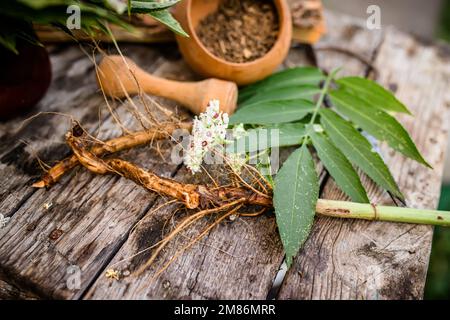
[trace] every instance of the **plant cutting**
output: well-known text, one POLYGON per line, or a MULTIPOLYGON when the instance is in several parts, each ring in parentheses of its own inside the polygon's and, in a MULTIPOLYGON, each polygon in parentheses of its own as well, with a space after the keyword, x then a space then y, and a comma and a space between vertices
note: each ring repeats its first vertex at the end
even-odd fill
POLYGON ((203 160, 209 153, 224 157, 223 166, 227 171, 232 183, 223 183, 216 185, 185 183, 158 176, 154 173, 143 169, 128 161, 103 155, 148 143, 154 139, 170 137, 177 126, 162 125, 157 128, 146 130, 92 145, 87 138, 87 134, 78 124, 68 133, 66 139, 74 154, 48 171, 42 180, 34 185, 38 187, 49 186, 57 180, 69 169, 79 164, 97 174, 118 174, 133 181, 150 191, 165 195, 182 204, 193 212, 155 245, 151 257, 137 272, 141 272, 153 262, 164 247, 181 232, 207 216, 216 216, 215 221, 201 231, 199 235, 178 251, 161 269, 158 274, 167 268, 173 260, 227 218, 241 216, 257 216, 273 208, 289 266, 307 238, 316 213, 332 217, 428 224, 450 226, 450 212, 381 206, 370 202, 355 167, 367 175, 378 185, 401 200, 403 196, 377 149, 377 145, 369 142, 373 138, 385 142, 397 151, 425 166, 430 167, 418 150, 407 132, 392 114, 399 113, 410 114, 409 110, 388 91, 373 81, 358 77, 338 77, 337 69, 325 76, 320 69, 307 67, 289 69, 275 74, 257 83, 239 90, 239 110, 230 117, 219 110, 219 101, 211 101, 205 112, 196 117, 192 123, 182 124, 189 130, 192 126, 190 143, 185 149, 184 163, 192 173, 204 172, 203 160), (319 183, 311 150, 316 150, 317 155, 339 187, 351 198, 353 202, 319 199, 319 183), (298 147, 286 160, 274 178, 263 174, 263 168, 272 165, 267 162, 252 166, 247 163, 254 152, 270 155, 275 148, 298 147), (279 138, 275 144, 243 144, 247 147, 239 153, 231 152, 240 141, 247 141, 254 134, 264 130, 277 130, 279 138), (226 127, 233 130, 234 138, 228 139, 225 133, 226 127))
POLYGON ((320 70, 313 68, 298 68, 280 72, 259 83, 241 90, 239 102, 241 107, 231 118, 231 124, 243 123, 256 126, 256 130, 277 127, 280 131, 280 146, 300 145, 298 149, 292 153, 278 173, 275 179, 273 201, 281 238, 284 245, 288 267, 309 234, 315 212, 324 206, 318 199, 319 187, 315 166, 309 147, 315 148, 319 158, 339 187, 352 199, 355 203, 340 203, 327 202, 327 212, 332 216, 418 223, 448 225, 448 213, 425 211, 393 207, 381 207, 370 203, 366 193, 354 168, 356 166, 377 184, 397 198, 403 200, 403 196, 391 174, 377 150, 377 146, 370 143, 367 136, 386 142, 390 147, 425 166, 432 168, 422 156, 407 132, 391 114, 396 113, 410 114, 409 110, 389 92, 371 80, 358 77, 349 77, 337 78, 338 69, 333 71, 325 77, 320 70), (309 98, 316 94, 320 95, 315 103, 309 98), (258 110, 258 117, 249 116, 258 110), (296 129, 291 127, 296 123, 296 129))

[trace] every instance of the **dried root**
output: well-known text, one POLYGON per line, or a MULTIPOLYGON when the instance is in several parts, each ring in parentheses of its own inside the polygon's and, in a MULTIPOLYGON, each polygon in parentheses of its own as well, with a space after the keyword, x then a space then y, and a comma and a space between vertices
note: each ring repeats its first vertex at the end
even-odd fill
POLYGON ((199 207, 199 194, 195 192, 196 186, 188 184, 182 184, 176 181, 170 179, 162 178, 149 171, 146 171, 127 161, 119 159, 107 159, 103 160, 99 158, 91 151, 85 149, 80 135, 77 138, 77 129, 67 133, 66 138, 68 144, 74 152, 74 156, 77 158, 78 162, 92 172, 99 174, 116 173, 137 183, 149 190, 163 194, 181 201, 190 209, 199 207))
MULTIPOLYGON (((243 205, 244 199, 240 199, 231 204, 222 207, 217 209, 216 211, 221 211, 234 205, 238 205, 232 209, 221 216, 203 230, 202 230, 198 236, 191 240, 188 244, 184 246, 175 253, 170 260, 163 265, 163 267, 158 270, 153 277, 153 279, 156 278, 170 266, 173 261, 179 257, 183 252, 187 250, 209 233, 210 231, 224 220, 229 217, 235 214, 243 205)), ((142 266, 141 266, 137 272, 138 275, 145 271, 146 268, 149 267, 156 258, 158 254, 168 242, 166 242, 158 245, 158 246, 151 258, 142 266)), ((201 215, 202 211, 198 213, 199 217, 197 220, 203 218, 207 214, 212 212, 204 212, 201 215)), ((184 229, 178 227, 174 230, 178 233, 184 229)), ((165 240, 169 237, 167 237, 163 240, 165 240)))
MULTIPOLYGON (((124 150, 147 144, 154 140, 159 140, 168 138, 175 129, 182 129, 191 130, 192 123, 182 122, 178 124, 170 124, 162 125, 161 127, 133 133, 112 139, 102 144, 93 147, 90 151, 92 154, 98 157, 124 150)), ((33 187, 40 188, 49 187, 56 183, 63 175, 78 165, 79 161, 77 155, 72 155, 60 161, 54 166, 47 171, 40 181, 33 184, 33 187)))
POLYGON ((184 184, 171 179, 159 177, 151 171, 147 171, 127 161, 119 159, 100 159, 94 152, 86 150, 82 137, 78 135, 79 131, 75 128, 71 132, 67 133, 66 138, 68 144, 73 151, 77 161, 89 170, 95 173, 100 174, 115 173, 131 180, 147 189, 170 197, 181 201, 188 209, 194 209, 199 207, 204 208, 211 206, 221 206, 241 198, 245 204, 258 205, 266 207, 272 207, 272 200, 270 195, 266 195, 260 192, 255 192, 254 190, 241 187, 221 187, 212 189, 207 186, 203 185, 184 184))
POLYGON ((153 263, 165 246, 181 232, 189 227, 204 217, 209 215, 229 209, 232 209, 220 218, 214 223, 201 232, 198 236, 177 252, 163 268, 156 273, 155 278, 164 270, 183 252, 189 248, 212 230, 212 228, 225 218, 234 213, 240 208, 245 201, 245 199, 239 199, 237 200, 217 208, 204 210, 198 212, 186 218, 172 231, 160 242, 146 263, 141 266, 136 273, 139 275, 143 272, 153 263))
MULTIPOLYGON (((104 145, 88 150, 84 144, 84 132, 76 125, 72 130, 66 134, 66 140, 74 154, 71 158, 63 160, 74 166, 79 163, 89 170, 97 174, 117 174, 129 179, 151 191, 168 196, 181 202, 189 209, 203 209, 189 216, 182 221, 162 240, 157 244, 151 256, 146 263, 141 266, 137 272, 139 274, 149 267, 155 260, 159 254, 167 245, 172 240, 179 234, 206 216, 225 211, 221 216, 199 233, 195 238, 182 248, 156 273, 155 278, 163 271, 182 253, 207 234, 224 219, 233 215, 245 204, 256 205, 268 208, 272 207, 272 199, 270 194, 267 195, 253 188, 249 188, 247 183, 242 186, 225 186, 212 188, 205 185, 184 184, 174 180, 160 177, 150 171, 145 170, 127 161, 120 159, 102 159, 97 156, 107 153, 111 153, 119 149, 122 150, 124 145, 128 148, 132 147, 129 140, 133 141, 133 146, 139 145, 148 141, 148 133, 141 133, 135 141, 128 136, 111 140, 104 145)), ((245 216, 256 216, 265 211, 265 209, 253 214, 241 214, 245 216)), ((59 172, 64 173, 64 169, 59 172)))

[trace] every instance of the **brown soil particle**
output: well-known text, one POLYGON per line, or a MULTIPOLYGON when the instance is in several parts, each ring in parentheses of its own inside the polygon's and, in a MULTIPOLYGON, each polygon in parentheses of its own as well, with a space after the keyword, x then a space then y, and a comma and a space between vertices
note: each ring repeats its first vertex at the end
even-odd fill
POLYGON ((223 0, 220 4, 218 10, 209 15, 200 22, 197 30, 197 34, 200 40, 210 52, 216 56, 228 61, 238 63, 242 63, 255 60, 265 55, 273 46, 277 38, 279 27, 278 16, 276 8, 272 0, 223 0))

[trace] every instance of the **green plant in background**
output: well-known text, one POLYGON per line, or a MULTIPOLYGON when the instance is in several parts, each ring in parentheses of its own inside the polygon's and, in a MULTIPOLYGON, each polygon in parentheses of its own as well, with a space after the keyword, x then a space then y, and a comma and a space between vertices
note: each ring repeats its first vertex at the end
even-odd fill
POLYGON ((443 7, 441 11, 441 15, 440 24, 438 25, 437 32, 437 37, 442 39, 448 42, 450 41, 450 0, 445 0, 443 4, 443 7))
MULTIPOLYGON (((433 238, 433 243, 425 290, 425 299, 450 299, 450 230, 445 228, 437 227, 436 226, 433 238)), ((450 186, 442 186, 439 208, 441 210, 450 210, 450 186)))
MULTIPOLYGON (((357 167, 381 187, 399 199, 403 199, 403 195, 375 146, 370 143, 365 134, 386 143, 395 150, 425 166, 430 167, 418 150, 408 133, 392 114, 397 113, 411 114, 409 110, 388 91, 373 81, 359 77, 337 77, 337 69, 325 77, 318 68, 292 68, 277 73, 262 81, 242 89, 239 94, 239 109, 230 119, 231 125, 244 124, 252 131, 278 129, 280 136, 276 147, 299 146, 287 159, 275 177, 273 200, 278 227, 286 255, 287 265, 291 265, 293 259, 308 236, 315 216, 319 193, 319 181, 310 148, 314 148, 320 160, 338 185, 355 203, 339 203, 341 209, 347 212, 346 217, 361 218, 369 218, 373 211, 365 190, 355 169, 357 167), (313 97, 318 95, 319 97, 315 103, 313 97)), ((441 212, 390 207, 377 207, 377 216, 379 220, 450 225, 450 212, 441 212)), ((243 144, 250 147, 250 142, 243 144)), ((240 139, 248 139, 248 135, 240 139)), ((263 144, 262 149, 268 146, 263 144)))
MULTIPOLYGON (((433 243, 425 291, 424 299, 450 299, 450 230, 438 227, 436 227, 434 232, 433 243)), ((448 42, 450 41, 450 0, 445 0, 441 12, 441 16, 440 23, 438 27, 437 37, 448 42)), ((450 210, 450 184, 442 186, 441 195, 439 206, 439 210, 450 210)), ((446 154, 448 158, 450 155, 446 154)))
POLYGON ((12 51, 17 53, 16 45, 19 39, 34 43, 39 44, 38 40, 33 30, 32 23, 47 25, 52 25, 61 29, 70 34, 71 32, 66 26, 66 22, 70 14, 66 12, 68 7, 74 5, 79 7, 81 14, 80 25, 81 29, 89 35, 94 35, 97 31, 109 33, 108 24, 113 24, 131 31, 133 30, 132 26, 127 20, 128 16, 134 13, 148 14, 175 32, 182 35, 187 36, 179 24, 172 16, 168 9, 177 3, 181 0, 154 1, 144 0, 138 1, 126 0, 13 0, 1 1, 0 8, 0 44, 12 51))

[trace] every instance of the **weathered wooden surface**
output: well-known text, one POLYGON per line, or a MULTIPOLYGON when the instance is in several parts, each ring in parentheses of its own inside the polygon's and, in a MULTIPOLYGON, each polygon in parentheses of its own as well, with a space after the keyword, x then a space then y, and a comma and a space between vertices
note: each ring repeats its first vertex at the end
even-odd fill
MULTIPOLYGON (((43 189, 35 190, 29 186, 33 176, 27 175, 27 182, 20 185, 30 193, 13 215, 6 229, 1 230, 0 238, 1 248, 0 259, 3 272, 23 285, 25 289, 31 288, 44 297, 61 298, 76 298, 82 295, 104 264, 110 260, 126 238, 129 231, 156 199, 156 195, 145 191, 126 180, 111 176, 95 176, 83 170, 77 170, 63 179, 48 191, 43 189), (81 281, 79 289, 71 290, 67 285, 72 266, 80 269, 81 281), (52 204, 49 209, 45 209, 44 204, 52 204)), ((177 165, 167 164, 160 157, 171 153, 169 147, 156 150, 155 146, 129 151, 129 156, 138 164, 146 168, 152 169, 164 176, 169 176, 177 170, 177 165)), ((180 61, 170 62, 152 49, 131 47, 134 52, 131 56, 149 70, 172 78, 179 68, 180 61)), ((83 86, 84 91, 92 87, 93 96, 100 97, 95 103, 84 103, 62 104, 58 112, 74 113, 70 108, 83 108, 85 114, 91 117, 96 125, 98 121, 98 106, 104 103, 96 88, 94 71, 91 67, 88 72, 83 72, 83 77, 89 79, 89 86, 83 86)), ((121 130, 103 107, 103 115, 98 136, 102 139, 120 135, 121 130)), ((60 123, 60 129, 48 136, 35 141, 29 141, 40 156, 39 146, 42 141, 50 140, 54 136, 63 139, 64 134, 71 126, 70 122, 53 121, 60 123)), ((137 128, 138 124, 132 121, 125 103, 115 112, 121 117, 128 128, 137 128)), ((14 159, 4 165, 13 172, 22 161, 35 161, 31 156, 19 155, 18 159, 14 159)), ((34 128, 34 136, 38 136, 41 126, 45 133, 51 130, 41 120, 40 127, 34 128)), ((60 158, 65 154, 53 151, 41 160, 60 158)), ((184 71, 182 77, 187 78, 189 74, 184 66, 180 68, 184 71)), ((91 64, 85 56, 79 55, 84 63, 91 64)), ((83 125, 90 124, 86 119, 81 118, 83 125)), ((35 170, 34 177, 41 175, 40 170, 35 170)), ((15 182, 10 179, 1 183, 15 182)), ((97 132, 97 128, 92 128, 91 132, 97 132)), ((5 186, 5 193, 10 186, 5 186)), ((80 50, 74 47, 69 50, 80 50)), ((31 139, 30 135, 23 139, 31 139)), ((62 67, 61 72, 66 72, 62 67)))
MULTIPOLYGON (((70 128, 70 122, 56 116, 42 116, 20 129, 20 120, 0 124, 0 135, 5 142, 0 147, 0 169, 5 178, 0 183, 0 211, 13 219, 0 232, 0 297, 88 299, 118 298, 135 299, 176 298, 202 299, 215 298, 236 298, 265 299, 283 260, 282 250, 273 215, 269 213, 257 218, 241 218, 223 223, 182 255, 158 278, 152 279, 156 271, 184 244, 211 220, 205 219, 202 223, 180 237, 164 251, 155 265, 138 277, 133 272, 149 257, 149 251, 133 256, 152 245, 184 215, 177 204, 166 204, 168 200, 147 192, 130 182, 113 176, 96 176, 79 167, 49 190, 34 190, 29 185, 40 173, 33 154, 48 162, 62 158, 68 151, 63 142, 64 133, 70 128), (124 276, 118 281, 105 278, 105 271, 110 268, 121 270, 124 276), (77 270, 80 276, 79 288, 76 282, 77 270), (45 203, 53 203, 49 209, 44 208, 45 203)), ((318 218, 311 236, 293 267, 286 276, 277 297, 282 299, 335 298, 420 298, 422 294, 431 242, 432 228, 421 226, 318 218)), ((328 15, 329 35, 318 44, 318 48, 334 46, 350 49, 372 62, 379 70, 379 81, 394 90, 415 114, 415 118, 404 117, 400 119, 411 132, 420 149, 435 168, 432 172, 382 148, 382 152, 407 198, 408 206, 435 208, 439 190, 449 117, 449 58, 444 49, 421 44, 409 36, 391 29, 373 33, 351 19, 328 15)), ((118 135, 122 132, 107 111, 101 95, 96 88, 92 62, 76 47, 60 47, 53 52, 54 78, 51 90, 39 106, 39 110, 68 113, 79 119, 88 130, 103 139, 118 135)), ((175 47, 124 46, 122 50, 149 71, 172 78, 187 79, 194 77, 177 55, 175 47)), ((164 176, 173 176, 181 181, 188 181, 192 178, 178 166, 169 162, 172 145, 167 141, 158 146, 154 145, 119 154, 164 176)), ((342 53, 319 51, 317 55, 318 64, 323 68, 344 67, 343 73, 364 75, 368 70, 367 66, 342 53)), ((304 50, 300 48, 291 50, 286 66, 310 63, 304 50)), ((117 112, 128 128, 139 126, 129 114, 130 104, 118 105, 117 112)), ((374 203, 389 203, 389 196, 376 189, 364 178, 374 203)), ((330 178, 325 183, 322 198, 342 198, 330 178)))
MULTIPOLYGON (((209 234, 207 238, 187 251, 178 259, 159 277, 153 280, 153 276, 163 264, 162 262, 141 275, 132 274, 119 282, 112 282, 105 278, 99 278, 88 294, 88 298, 130 298, 144 296, 151 298, 165 298, 178 299, 188 297, 195 299, 228 299, 232 298, 243 299, 265 299, 273 283, 277 270, 283 260, 282 248, 277 233, 275 219, 271 213, 257 219, 245 218, 223 224, 209 234)), ((161 236, 161 222, 170 218, 173 214, 173 207, 167 207, 155 212, 150 209, 149 213, 143 220, 142 228, 138 228, 133 232, 125 245, 111 263, 113 265, 156 242, 159 238, 143 243, 141 239, 145 239, 152 231, 161 236)), ((303 64, 310 63, 306 58, 304 50, 292 50, 284 65, 290 67, 303 64)), ((181 240, 161 255, 161 261, 166 261, 176 253, 175 248, 184 245, 181 240)), ((127 270, 133 270, 133 260, 115 266, 127 270)), ((191 239, 205 226, 200 224, 189 235, 191 239)), ((336 20, 336 32, 347 32, 344 24, 339 25, 336 20)), ((361 63, 348 59, 350 65, 355 69, 359 67, 361 63)), ((336 58, 336 65, 341 65, 345 62, 339 59, 343 57, 339 54, 336 58)), ((178 176, 182 179, 187 176, 183 170, 178 176)), ((328 44, 341 38, 335 37, 328 44)), ((142 259, 149 256, 144 254, 142 259)))

